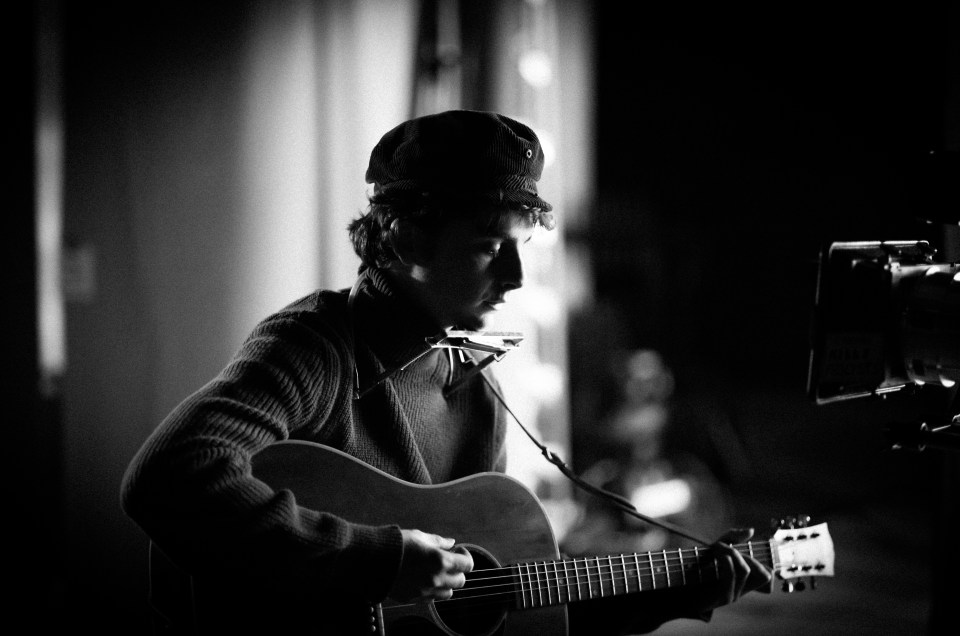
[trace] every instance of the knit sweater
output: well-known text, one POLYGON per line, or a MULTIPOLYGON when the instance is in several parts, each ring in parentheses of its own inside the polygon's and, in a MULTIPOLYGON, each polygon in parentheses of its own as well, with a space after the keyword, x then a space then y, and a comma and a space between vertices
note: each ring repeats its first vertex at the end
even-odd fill
MULTIPOLYGON (((308 440, 336 448, 400 479, 417 484, 439 483, 478 472, 506 470, 504 409, 480 376, 473 376, 447 399, 441 390, 466 372, 441 350, 431 351, 355 400, 356 379, 365 387, 424 350, 424 337, 437 335, 441 328, 395 292, 384 275, 371 271, 352 304, 347 290, 314 292, 261 321, 219 376, 183 401, 150 435, 127 469, 120 494, 124 510, 164 553, 194 577, 194 596, 201 596, 190 622, 199 622, 202 634, 290 633, 355 633, 354 615, 368 610, 363 603, 383 600, 396 577, 402 557, 402 537, 398 525, 361 525, 322 511, 301 507, 290 491, 275 491, 252 476, 251 457, 272 443, 289 439, 308 440)), ((570 604, 571 633, 633 633, 649 631, 670 618, 686 615, 684 604, 672 590, 634 598, 622 597, 570 604)))
POLYGON ((274 599, 315 599, 344 589, 360 600, 379 601, 386 596, 398 572, 402 554, 400 527, 359 525, 324 512, 301 507, 288 491, 274 491, 251 475, 251 457, 266 446, 287 439, 309 440, 334 447, 402 480, 420 484, 438 483, 476 472, 505 469, 503 409, 478 375, 446 399, 440 389, 465 371, 441 350, 433 350, 355 401, 355 377, 365 384, 410 359, 440 327, 393 291, 384 275, 372 271, 351 304, 346 291, 316 291, 260 322, 222 373, 178 406, 149 437, 129 466, 120 493, 124 510, 168 556, 193 574, 216 576, 217 580, 258 581, 244 601, 252 616, 271 603, 261 592, 269 588, 274 599))

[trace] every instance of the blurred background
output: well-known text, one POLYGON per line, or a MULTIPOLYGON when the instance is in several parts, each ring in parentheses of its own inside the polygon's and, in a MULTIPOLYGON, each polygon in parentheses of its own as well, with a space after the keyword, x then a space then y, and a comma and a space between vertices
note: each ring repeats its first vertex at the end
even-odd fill
MULTIPOLYGON (((565 0, 319 0, 145 3, 36 1, 9 13, 11 144, 12 235, 5 253, 10 275, 4 368, 11 438, 4 447, 8 573, 17 581, 3 601, 32 628, 97 628, 112 633, 147 633, 147 538, 119 509, 119 480, 138 446, 173 407, 219 372, 257 320, 317 287, 349 287, 358 266, 344 228, 365 207, 367 154, 385 130, 412 116, 453 108, 497 110, 532 125, 543 141, 547 163, 540 190, 558 211, 558 231, 538 234, 530 248, 527 283, 494 327, 524 332, 523 346, 494 367, 519 418, 587 480, 627 496, 645 512, 711 540, 731 526, 752 526, 765 537, 772 519, 799 513, 828 524, 836 546, 836 576, 803 593, 755 595, 717 612, 710 624, 675 620, 659 633, 750 634, 953 633, 958 552, 947 536, 957 519, 958 455, 938 448, 893 450, 885 426, 939 416, 956 393, 918 391, 817 407, 805 390, 820 250, 835 240, 928 240, 943 260, 960 261, 958 219, 940 216, 926 203, 924 159, 960 151, 960 25, 955 5, 914 3, 895 11, 766 9, 764 14, 688 13, 659 5, 565 0)), ((624 516, 573 488, 514 426, 508 471, 540 494, 564 551, 578 556, 687 546, 686 540, 624 516)))

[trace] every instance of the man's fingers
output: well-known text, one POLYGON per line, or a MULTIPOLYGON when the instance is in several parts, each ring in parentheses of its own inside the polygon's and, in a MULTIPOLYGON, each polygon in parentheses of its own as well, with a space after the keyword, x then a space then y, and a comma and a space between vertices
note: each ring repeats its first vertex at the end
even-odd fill
POLYGON ((719 542, 730 544, 734 544, 748 541, 754 535, 754 528, 736 528, 728 530, 719 540, 719 542))
POLYGON ((730 547, 730 554, 734 570, 735 590, 735 599, 739 599, 746 591, 746 585, 751 571, 751 567, 740 552, 730 547))
POLYGON ((751 591, 758 590, 767 593, 771 593, 771 586, 772 576, 771 572, 756 560, 750 559, 749 563, 750 567, 750 573, 746 582, 746 591, 751 591))
POLYGON ((427 596, 435 599, 444 600, 451 598, 454 591, 465 586, 466 579, 464 573, 450 573, 436 576, 433 581, 433 586, 429 589, 423 591, 423 596, 427 596))
POLYGON ((728 603, 738 600, 746 591, 746 585, 751 569, 742 555, 735 549, 723 542, 718 542, 714 547, 718 554, 717 558, 718 566, 718 576, 727 598, 728 603))
POLYGON ((437 545, 441 546, 440 559, 440 569, 434 579, 434 586, 429 595, 436 599, 443 600, 450 598, 454 590, 462 588, 466 582, 465 574, 472 571, 474 563, 472 557, 467 549, 462 546, 456 546, 455 539, 438 537, 437 545))
POLYGON ((471 554, 464 546, 455 546, 450 552, 452 558, 450 568, 453 571, 465 573, 471 572, 474 566, 474 562, 471 554))
POLYGON ((430 535, 432 538, 436 546, 442 549, 448 550, 454 547, 456 541, 452 538, 443 537, 439 535, 430 535))
POLYGON ((719 551, 719 545, 714 548, 718 550, 714 557, 714 566, 716 571, 718 595, 718 599, 722 605, 732 603, 735 599, 735 578, 733 572, 733 566, 729 557, 726 553, 719 551))
POLYGON ((465 574, 473 570, 474 563, 471 554, 462 546, 457 546, 455 539, 413 529, 403 529, 404 549, 400 572, 390 592, 391 599, 406 600, 417 596, 436 599, 448 599, 452 594, 452 590, 462 588, 466 581, 465 574))

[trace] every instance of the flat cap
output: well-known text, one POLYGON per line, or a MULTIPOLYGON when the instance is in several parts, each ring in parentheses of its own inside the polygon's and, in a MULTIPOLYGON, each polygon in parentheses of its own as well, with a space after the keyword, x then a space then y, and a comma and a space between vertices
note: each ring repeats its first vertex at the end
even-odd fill
POLYGON ((372 151, 365 181, 374 184, 376 193, 417 190, 460 194, 487 198, 509 206, 527 206, 549 211, 553 208, 537 194, 537 183, 544 167, 544 154, 538 138, 530 127, 498 113, 466 110, 451 110, 406 121, 386 133, 372 151))

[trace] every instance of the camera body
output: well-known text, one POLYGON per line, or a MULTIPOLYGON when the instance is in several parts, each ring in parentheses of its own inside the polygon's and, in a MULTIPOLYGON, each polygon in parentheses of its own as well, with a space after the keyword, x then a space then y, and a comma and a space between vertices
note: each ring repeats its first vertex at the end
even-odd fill
POLYGON ((821 255, 812 330, 807 393, 819 404, 897 391, 905 387, 929 384, 951 387, 960 379, 960 264, 935 261, 936 251, 925 241, 859 241, 833 243, 821 255))

